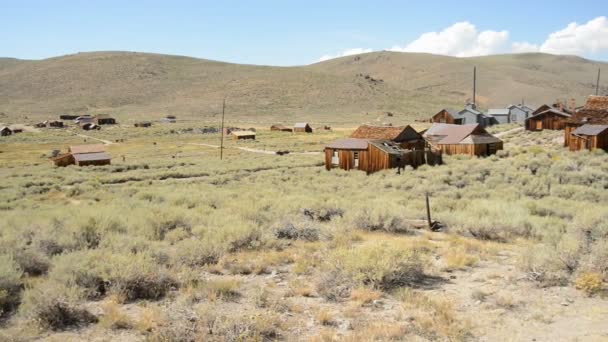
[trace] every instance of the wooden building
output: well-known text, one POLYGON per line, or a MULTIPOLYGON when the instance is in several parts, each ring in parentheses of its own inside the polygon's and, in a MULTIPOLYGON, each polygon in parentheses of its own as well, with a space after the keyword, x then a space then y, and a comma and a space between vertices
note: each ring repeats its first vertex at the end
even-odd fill
MULTIPOLYGON (((586 103, 581 109, 576 111, 565 123, 564 146, 569 147, 572 151, 587 148, 604 148, 603 141, 605 132, 601 131, 597 136, 590 135, 598 138, 589 138, 590 134, 580 134, 573 136, 578 128, 585 126, 601 126, 608 125, 608 96, 589 96, 586 103)), ((588 127, 583 132, 579 131, 579 133, 590 132, 588 127)), ((600 127, 595 127, 591 130, 600 130, 600 127)))
POLYGON ((447 109, 443 109, 434 115, 430 118, 429 122, 434 123, 439 123, 458 124, 462 124, 462 118, 459 117, 459 113, 457 110, 453 109, 445 108, 447 109))
POLYGON ((134 125, 134 127, 151 127, 152 125, 153 124, 149 121, 144 121, 140 122, 136 122, 134 125))
POLYGON ((362 125, 353 132, 350 137, 352 138, 372 140, 389 140, 398 143, 401 148, 406 149, 424 149, 426 144, 423 136, 410 126, 409 125, 400 127, 386 126, 382 126, 362 125))
POLYGON ((116 119, 107 114, 99 114, 95 116, 95 120, 98 125, 109 125, 116 124, 116 119))
POLYGON ((56 166, 61 166, 76 165, 80 166, 97 165, 109 165, 111 162, 111 156, 106 153, 105 145, 97 144, 92 145, 88 145, 70 146, 67 153, 62 154, 52 158, 53 161, 56 166))
POLYGON ((570 133, 568 145, 570 150, 573 151, 586 149, 590 150, 601 149, 608 151, 608 125, 596 125, 586 124, 579 127, 570 133))
POLYGON ((567 113, 554 108, 550 108, 546 110, 536 114, 530 117, 525 120, 525 129, 531 131, 541 131, 545 129, 552 130, 561 130, 565 128, 565 122, 571 115, 567 113))
POLYGON ((55 128, 63 128, 65 126, 63 122, 61 121, 55 120, 53 120, 48 122, 48 127, 55 128))
POLYGON ((64 115, 60 115, 59 118, 61 120, 74 120, 78 118, 80 116, 78 115, 74 115, 62 114, 64 115))
POLYGON ((289 132, 293 132, 293 129, 280 124, 274 124, 276 125, 272 125, 270 128, 271 131, 276 131, 289 132))
POLYGON ((235 140, 255 140, 256 136, 256 132, 250 131, 233 131, 229 134, 231 134, 235 140))
POLYGON ((464 154, 474 156, 485 156, 494 154, 499 150, 503 149, 503 142, 498 138, 490 134, 479 124, 472 124, 458 125, 435 123, 424 134, 425 139, 432 148, 440 151, 448 155, 459 154, 464 154))
POLYGON ((83 130, 100 130, 101 128, 100 126, 92 122, 89 122, 85 123, 81 123, 80 126, 83 130))
POLYGON ((0 128, 0 136, 8 136, 13 134, 13 132, 9 127, 3 126, 1 127, 0 128))
POLYGON ((388 140, 371 140, 355 138, 341 139, 329 144, 325 148, 325 165, 327 170, 334 168, 339 168, 345 170, 360 170, 364 171, 368 174, 386 169, 395 168, 402 168, 408 165, 415 167, 425 163, 425 150, 408 150, 402 149, 398 143, 388 140))
POLYGON ((297 123, 294 125, 293 132, 295 132, 312 133, 313 131, 311 126, 307 123, 297 123))

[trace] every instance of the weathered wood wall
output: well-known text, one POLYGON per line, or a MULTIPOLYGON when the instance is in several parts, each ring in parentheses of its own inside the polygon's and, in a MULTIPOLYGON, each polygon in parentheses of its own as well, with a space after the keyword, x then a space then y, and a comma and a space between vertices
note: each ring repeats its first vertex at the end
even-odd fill
MULTIPOLYGON (((426 163, 426 155, 430 151, 420 150, 413 150, 405 153, 400 156, 388 153, 371 144, 370 143, 368 150, 353 150, 335 149, 325 148, 325 164, 327 171, 334 167, 346 170, 357 169, 367 172, 368 174, 382 170, 399 167, 411 166, 415 168, 426 163), (332 166, 332 158, 334 151, 338 152, 339 161, 337 166, 332 166), (355 168, 355 160, 354 156, 357 151, 359 154, 359 163, 358 168, 355 168)), ((430 152, 433 157, 431 165, 436 165, 441 163, 441 152, 430 152)))
POLYGON ((449 113, 445 110, 443 110, 431 117, 430 122, 433 123, 441 123, 456 124, 455 120, 450 113, 449 113))
POLYGON ((436 146, 443 153, 447 155, 463 154, 467 155, 476 156, 485 156, 489 155, 494 154, 499 150, 503 150, 503 142, 494 143, 495 147, 494 149, 490 148, 490 144, 440 144, 436 146))
POLYGON ((544 129, 553 130, 561 130, 565 128, 565 122, 566 118, 558 115, 544 115, 538 118, 531 118, 526 121, 526 130, 533 131, 539 131, 544 129))

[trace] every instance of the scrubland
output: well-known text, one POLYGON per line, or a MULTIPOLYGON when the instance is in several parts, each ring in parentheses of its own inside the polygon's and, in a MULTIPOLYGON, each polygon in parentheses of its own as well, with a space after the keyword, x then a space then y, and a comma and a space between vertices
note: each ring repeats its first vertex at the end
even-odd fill
POLYGON ((324 170, 321 153, 276 155, 248 152, 236 147, 299 152, 321 151, 323 143, 350 133, 343 131, 299 135, 259 131, 257 141, 227 141, 223 160, 219 161, 219 135, 204 135, 178 124, 142 129, 115 127, 85 134, 116 142, 107 148, 114 158, 111 166, 55 168, 46 158, 51 151, 84 141, 67 130, 26 133, 1 139, 0 200, 0 340, 238 341, 243 340, 361 341, 381 340, 600 340, 607 337, 608 303, 605 297, 608 268, 608 154, 601 151, 572 153, 561 147, 561 132, 515 132, 504 136, 505 150, 490 158, 445 157, 445 165, 406 170, 399 175, 392 169, 368 176, 359 171, 324 170), (446 225, 443 231, 433 232, 411 228, 406 219, 425 219, 424 193, 430 196, 433 219, 446 225))

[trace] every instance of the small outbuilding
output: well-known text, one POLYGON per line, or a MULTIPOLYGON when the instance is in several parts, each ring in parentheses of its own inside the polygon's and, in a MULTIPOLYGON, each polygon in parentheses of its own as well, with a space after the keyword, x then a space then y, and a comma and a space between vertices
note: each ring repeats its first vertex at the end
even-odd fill
POLYGON ((349 136, 352 138, 372 140, 386 140, 398 143, 401 148, 408 149, 424 149, 425 143, 423 136, 410 126, 383 126, 361 125, 349 136))
POLYGON ((459 154, 465 154, 473 156, 485 156, 494 154, 499 150, 503 150, 503 142, 498 138, 490 134, 479 124, 472 124, 458 125, 435 123, 424 134, 424 136, 430 146, 448 155, 459 154))
POLYGON ((48 127, 55 128, 62 128, 64 127, 64 123, 62 121, 54 120, 48 122, 48 127))
POLYGON ((167 115, 167 116, 161 119, 161 122, 171 123, 175 123, 176 121, 177 120, 175 115, 167 115))
POLYGON ((601 149, 608 151, 608 125, 596 125, 586 124, 579 127, 570 133, 568 146, 571 151, 581 150, 586 149, 590 150, 601 149))
POLYGON ((13 134, 13 132, 10 128, 6 126, 2 126, 1 128, 0 126, 0 136, 8 136, 13 134))
POLYGON ((83 130, 100 130, 101 128, 100 126, 92 122, 89 122, 85 123, 81 123, 80 126, 83 130))
POLYGON ((140 122, 136 122, 134 125, 134 127, 151 127, 152 125, 153 124, 149 121, 144 121, 140 122))
POLYGON ((78 115, 74 115, 62 114, 64 115, 60 115, 59 118, 61 120, 74 120, 78 118, 80 116, 78 115))
POLYGON ((105 145, 99 144, 93 144, 91 145, 85 145, 71 146, 68 148, 68 152, 57 156, 52 159, 56 166, 79 165, 77 166, 100 165, 109 165, 111 162, 111 156, 107 154, 105 145))
POLYGON ((236 140, 255 140, 256 136, 256 132, 250 131, 233 131, 230 133, 234 138, 236 140))
POLYGON ((608 96, 589 96, 585 105, 581 109, 576 111, 565 123, 565 129, 564 146, 568 147, 573 151, 583 149, 592 149, 596 148, 605 149, 605 131, 603 127, 608 125, 608 96))
POLYGON ((307 123, 297 123, 294 125, 293 132, 295 132, 312 133, 313 131, 312 127, 307 123))
POLYGON ((434 123, 441 123, 458 124, 462 124, 462 119, 459 115, 459 112, 457 110, 449 108, 444 108, 430 118, 429 122, 434 123))
POLYGON ((293 132, 293 129, 285 126, 281 124, 274 124, 276 125, 272 125, 270 128, 271 131, 291 132, 293 132))
POLYGON ((116 119, 107 114, 99 114, 95 116, 95 120, 98 125, 109 125, 116 124, 116 119))

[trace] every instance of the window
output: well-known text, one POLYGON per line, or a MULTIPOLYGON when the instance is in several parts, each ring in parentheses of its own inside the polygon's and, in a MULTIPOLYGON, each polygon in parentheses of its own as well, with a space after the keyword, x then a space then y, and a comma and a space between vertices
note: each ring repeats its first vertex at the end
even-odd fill
POLYGON ((333 151, 332 160, 332 165, 334 166, 338 166, 339 164, 339 158, 338 151, 336 150, 333 151))
POLYGON ((359 166, 359 152, 354 152, 354 168, 358 168, 359 166))

